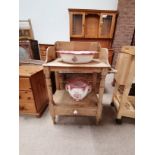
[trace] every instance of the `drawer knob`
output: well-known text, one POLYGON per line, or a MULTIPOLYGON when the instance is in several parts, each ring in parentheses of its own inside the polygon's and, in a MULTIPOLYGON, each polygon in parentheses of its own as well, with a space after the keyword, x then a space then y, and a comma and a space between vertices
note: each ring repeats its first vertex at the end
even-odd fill
POLYGON ((20 110, 24 110, 25 108, 23 106, 19 106, 20 110))
POLYGON ((75 109, 73 112, 74 115, 77 115, 78 113, 77 109, 76 111, 75 109))

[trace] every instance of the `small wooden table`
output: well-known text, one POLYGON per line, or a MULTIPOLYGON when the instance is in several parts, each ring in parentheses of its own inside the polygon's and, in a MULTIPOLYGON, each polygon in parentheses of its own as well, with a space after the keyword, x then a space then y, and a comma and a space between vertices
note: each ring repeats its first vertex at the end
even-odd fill
POLYGON ((55 116, 58 115, 68 115, 73 116, 77 115, 82 116, 95 116, 96 118, 96 123, 98 124, 101 119, 102 115, 102 101, 104 90, 104 88, 105 78, 107 74, 110 67, 110 65, 100 61, 99 59, 94 59, 92 62, 84 64, 71 64, 62 62, 62 58, 58 58, 53 61, 45 64, 43 64, 45 77, 46 77, 46 83, 48 92, 49 100, 49 105, 50 113, 52 117, 53 121, 54 124, 55 122, 55 116), (55 72, 57 76, 56 84, 57 83, 58 83, 61 76, 61 73, 82 73, 80 74, 88 73, 92 73, 93 79, 93 91, 85 98, 81 101, 74 101, 69 95, 61 86, 56 88, 57 89, 54 95, 52 92, 52 83, 50 77, 50 72, 55 72), (97 97, 95 90, 96 85, 97 77, 97 73, 100 73, 101 76, 99 90, 99 97, 97 97))

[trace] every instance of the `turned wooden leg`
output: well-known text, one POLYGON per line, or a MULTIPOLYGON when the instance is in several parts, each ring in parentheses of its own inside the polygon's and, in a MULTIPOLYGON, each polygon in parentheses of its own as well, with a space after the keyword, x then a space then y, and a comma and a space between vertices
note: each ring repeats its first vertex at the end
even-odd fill
POLYGON ((96 118, 96 124, 100 124, 98 123, 100 122, 102 117, 102 113, 103 107, 102 102, 104 91, 105 79, 107 72, 107 70, 103 70, 101 74, 101 77, 99 89, 99 93, 98 106, 96 118))
POLYGON ((53 125, 54 124, 56 124, 55 115, 54 117, 52 116, 53 125))
POLYGON ((48 92, 49 102, 49 109, 51 117, 52 117, 53 123, 54 125, 56 123, 55 120, 54 105, 53 97, 52 86, 50 75, 50 71, 49 67, 44 67, 44 72, 46 80, 47 92, 48 92))
POLYGON ((96 93, 97 92, 96 88, 97 80, 97 73, 93 73, 93 78, 92 76, 93 81, 92 86, 94 92, 96 93))
POLYGON ((116 95, 120 85, 116 82, 115 87, 113 93, 111 105, 113 107, 115 107, 114 98, 116 95))
POLYGON ((112 82, 112 86, 115 87, 116 79, 115 81, 115 77, 112 82))
POLYGON ((96 125, 100 125, 99 124, 101 120, 100 118, 96 116, 96 125))

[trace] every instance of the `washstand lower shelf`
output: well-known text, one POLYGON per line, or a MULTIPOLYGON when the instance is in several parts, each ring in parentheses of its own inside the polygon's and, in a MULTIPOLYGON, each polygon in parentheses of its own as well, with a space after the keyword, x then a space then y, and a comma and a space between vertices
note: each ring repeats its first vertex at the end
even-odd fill
POLYGON ((76 115, 81 116, 96 116, 97 112, 97 104, 98 100, 97 95, 93 92, 92 92, 86 96, 83 100, 79 101, 76 101, 72 99, 72 98, 67 91, 63 90, 57 90, 53 96, 54 104, 54 109, 55 115, 68 115, 72 116, 76 115))

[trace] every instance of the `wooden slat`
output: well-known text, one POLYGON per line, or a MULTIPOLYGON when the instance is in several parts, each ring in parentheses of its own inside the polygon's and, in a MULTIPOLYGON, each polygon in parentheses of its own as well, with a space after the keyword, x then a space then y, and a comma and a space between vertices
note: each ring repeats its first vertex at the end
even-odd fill
POLYGON ((113 36, 115 28, 116 18, 116 14, 113 14, 112 16, 112 20, 110 32, 110 38, 113 38, 113 36))

